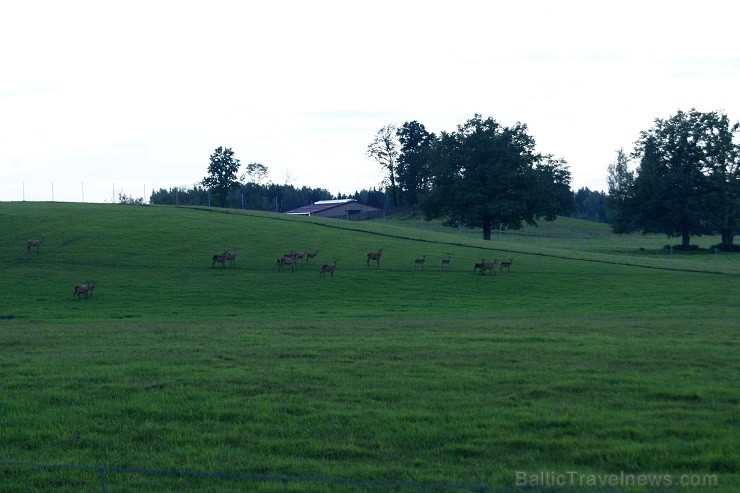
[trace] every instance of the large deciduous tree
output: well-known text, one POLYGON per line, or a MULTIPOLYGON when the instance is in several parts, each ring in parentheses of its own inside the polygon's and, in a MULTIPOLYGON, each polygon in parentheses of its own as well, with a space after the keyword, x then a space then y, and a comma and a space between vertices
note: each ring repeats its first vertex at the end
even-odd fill
POLYGON ((535 141, 527 132, 527 125, 519 123, 512 127, 502 126, 491 118, 484 119, 477 114, 452 133, 443 132, 432 148, 431 155, 432 184, 430 193, 422 206, 427 218, 444 217, 446 224, 482 227, 484 239, 490 239, 492 228, 498 225, 513 229, 521 228, 523 222, 534 225, 542 215, 547 221, 572 206, 573 197, 569 187, 570 174, 564 161, 535 153, 535 141))
POLYGON ((216 205, 223 207, 227 206, 228 195, 231 190, 239 186, 237 175, 240 165, 240 161, 234 157, 234 153, 231 148, 218 147, 210 157, 210 163, 208 169, 209 174, 202 182, 204 186, 210 189, 215 193, 216 199, 216 205))
POLYGON ((397 173, 405 204, 413 207, 418 203, 420 198, 428 192, 430 175, 429 164, 430 149, 436 138, 434 134, 427 131, 423 124, 416 121, 411 121, 403 124, 396 132, 401 148, 398 160, 397 173))
POLYGON ((397 171, 399 152, 395 125, 390 124, 383 127, 379 130, 373 140, 368 146, 367 151, 367 155, 375 159, 386 172, 386 182, 390 190, 392 205, 396 208, 399 204, 399 195, 397 183, 397 171))
POLYGON ((662 233, 668 236, 681 236, 681 248, 688 249, 692 235, 721 232, 723 246, 731 247, 738 218, 739 187, 738 182, 738 145, 735 139, 739 124, 730 125, 726 116, 717 112, 703 113, 693 109, 687 112, 679 111, 668 119, 656 119, 652 128, 641 133, 632 156, 640 162, 634 173, 627 169, 622 157, 610 169, 610 201, 615 210, 612 223, 616 232, 640 231, 647 233, 662 233))

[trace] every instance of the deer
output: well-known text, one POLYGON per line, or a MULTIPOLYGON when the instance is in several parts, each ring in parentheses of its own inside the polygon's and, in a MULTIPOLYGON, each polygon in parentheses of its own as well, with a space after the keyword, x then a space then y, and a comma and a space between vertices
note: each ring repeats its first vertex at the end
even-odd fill
POLYGON ((324 264, 321 266, 320 275, 324 275, 325 272, 330 272, 332 278, 336 267, 337 260, 335 257, 332 264, 324 264))
POLYGON ((451 254, 448 253, 446 258, 441 259, 440 264, 441 267, 450 267, 451 263, 451 254))
POLYGON ((292 253, 281 256, 283 257, 278 258, 275 265, 281 269, 286 265, 290 265, 292 272, 297 261, 295 252, 292 253))
POLYGON ((513 259, 511 258, 506 261, 502 261, 500 264, 500 271, 504 270, 503 269, 503 268, 507 268, 507 272, 510 272, 510 268, 513 261, 513 259))
POLYGON ((39 253, 39 249, 41 244, 45 238, 45 237, 42 233, 38 239, 31 239, 27 240, 27 250, 29 254, 30 252, 32 247, 36 247, 37 249, 37 253, 39 253))
POLYGON ((482 259, 480 263, 476 262, 474 265, 474 273, 479 269, 481 269, 485 260, 486 259, 482 259))
POLYGON ((213 255, 212 260, 212 269, 218 261, 221 263, 222 267, 225 267, 225 262, 227 259, 227 253, 223 253, 221 254, 213 255))
POLYGON ((86 299, 90 296, 92 296, 92 293, 96 285, 96 281, 86 281, 86 283, 79 285, 75 285, 73 299, 76 295, 78 301, 83 293, 86 299))
POLYGON ((379 268, 379 263, 382 253, 382 248, 375 252, 371 252, 367 253, 367 265, 369 268, 369 264, 371 260, 375 260, 377 264, 375 265, 379 268))
POLYGON ((237 255, 237 249, 238 248, 234 247, 233 251, 228 251, 223 253, 222 255, 224 255, 226 260, 230 261, 230 265, 235 268, 235 262, 237 255))
POLYGON ((318 253, 318 251, 311 252, 307 249, 304 254, 305 256, 305 263, 306 261, 315 259, 318 253))
POLYGON ((426 255, 422 255, 422 256, 423 257, 414 259, 414 266, 421 266, 422 271, 424 268, 424 266, 426 255))
POLYGON ((486 270, 490 271, 492 275, 495 273, 495 264, 497 263, 497 259, 493 259, 495 260, 492 262, 487 262, 483 260, 480 267, 480 275, 484 275, 486 270))

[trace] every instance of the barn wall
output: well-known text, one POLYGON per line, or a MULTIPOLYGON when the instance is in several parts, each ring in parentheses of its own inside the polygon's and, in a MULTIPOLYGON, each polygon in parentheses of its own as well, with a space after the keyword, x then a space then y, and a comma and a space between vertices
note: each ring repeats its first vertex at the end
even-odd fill
POLYGON ((321 217, 342 219, 361 220, 383 216, 383 211, 373 207, 358 203, 350 203, 346 204, 342 204, 336 207, 315 213, 312 215, 321 217))

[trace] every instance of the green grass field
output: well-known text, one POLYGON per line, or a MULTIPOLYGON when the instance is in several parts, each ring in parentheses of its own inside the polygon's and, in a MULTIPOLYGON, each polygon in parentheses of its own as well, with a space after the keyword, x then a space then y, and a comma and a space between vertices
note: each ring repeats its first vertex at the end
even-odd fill
MULTIPOLYGON (((257 474, 303 478, 332 478, 488 487, 490 491, 517 491, 518 474, 577 472, 573 486, 595 486, 587 478, 624 474, 658 474, 674 481, 657 487, 618 487, 632 491, 736 491, 740 486, 738 471, 738 352, 740 261, 734 255, 709 253, 665 254, 666 237, 612 236, 606 226, 564 218, 535 230, 504 233, 485 243, 476 231, 451 230, 410 217, 358 223, 239 211, 139 206, 54 203, 0 203, 0 461, 257 474), (280 271, 274 265, 281 253, 307 248, 320 252, 317 260, 280 271), (513 258, 511 273, 473 274, 474 261, 513 258), (237 246, 236 268, 211 267, 211 255, 237 246), (73 286, 90 279, 99 283, 91 299, 73 300, 73 286), (712 476, 718 486, 685 488, 677 483, 681 477, 712 476), (383 248, 380 266, 366 265, 365 253, 383 248), (319 276, 319 265, 337 259, 335 276, 319 276), (39 251, 26 252, 26 239, 47 236, 39 251), (413 258, 428 255, 425 270, 414 268, 413 258), (443 271, 438 261, 449 253, 453 264, 443 271)), ((130 474, 108 475, 107 491, 364 491, 369 485, 324 481, 239 481, 130 474)), ((95 473, 22 467, 0 467, 0 491, 100 491, 95 473)), ((719 242, 714 238, 700 238, 703 247, 719 242)))

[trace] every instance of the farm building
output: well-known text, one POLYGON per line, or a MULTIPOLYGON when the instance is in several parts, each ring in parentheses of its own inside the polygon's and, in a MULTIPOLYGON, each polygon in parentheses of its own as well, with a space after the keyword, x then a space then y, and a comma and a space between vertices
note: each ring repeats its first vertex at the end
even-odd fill
POLYGON ((329 218, 355 220, 361 220, 375 218, 383 216, 383 210, 378 208, 362 204, 354 199, 341 199, 339 200, 330 200, 318 201, 313 204, 294 209, 286 212, 285 214, 315 216, 329 218))

